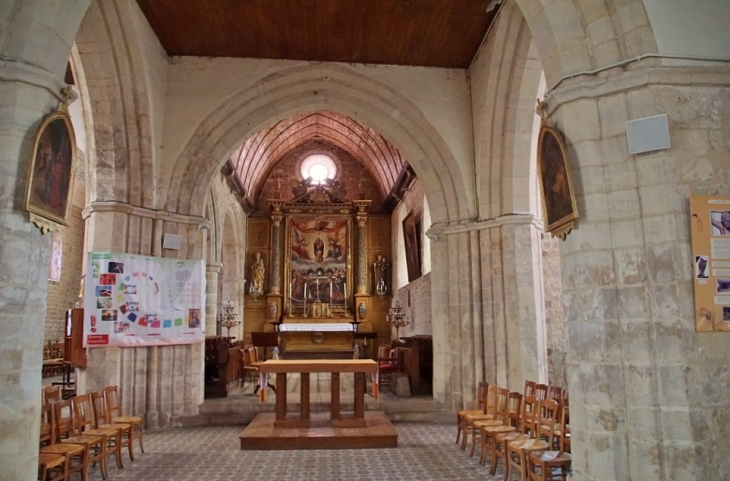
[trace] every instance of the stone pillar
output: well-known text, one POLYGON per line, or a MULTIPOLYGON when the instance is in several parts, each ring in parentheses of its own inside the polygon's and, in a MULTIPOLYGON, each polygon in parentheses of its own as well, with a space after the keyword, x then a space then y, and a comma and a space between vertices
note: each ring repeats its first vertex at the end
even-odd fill
POLYGON ((218 288, 219 280, 222 264, 217 262, 208 262, 206 266, 206 319, 205 332, 206 336, 216 336, 218 331, 217 322, 217 311, 219 302, 218 295, 218 288))
POLYGON ((726 193, 730 174, 730 93, 728 68, 638 67, 610 73, 612 82, 590 76, 554 90, 548 98, 551 119, 564 134, 569 147, 568 158, 581 218, 561 249, 566 324, 568 385, 571 398, 571 423, 574 479, 601 479, 730 479, 730 445, 724 442, 730 421, 726 392, 730 392, 728 334, 724 333, 696 333, 693 294, 693 275, 688 195, 726 193), (671 148, 637 155, 628 154, 625 121, 661 114, 668 114, 671 148))
POLYGON ((50 258, 50 235, 43 235, 37 227, 29 223, 24 203, 29 161, 32 157, 34 136, 43 118, 59 105, 65 69, 74 37, 89 0, 83 0, 58 8, 51 8, 41 0, 30 0, 0 9, 0 29, 4 30, 0 43, 0 117, 2 124, 0 131, 0 242, 0 306, 0 356, 3 374, 0 381, 0 427, 2 439, 0 451, 0 478, 10 481, 24 481, 37 478, 38 443, 44 315, 46 309, 47 275, 50 258))
POLYGON ((432 276, 432 300, 434 339, 434 394, 446 405, 457 408, 474 401, 474 386, 480 381, 495 382, 512 390, 521 391, 525 379, 546 380, 547 367, 543 308, 541 304, 541 273, 539 269, 540 222, 531 215, 513 214, 490 220, 452 226, 434 226, 427 232, 432 241, 433 272, 442 274, 432 276))

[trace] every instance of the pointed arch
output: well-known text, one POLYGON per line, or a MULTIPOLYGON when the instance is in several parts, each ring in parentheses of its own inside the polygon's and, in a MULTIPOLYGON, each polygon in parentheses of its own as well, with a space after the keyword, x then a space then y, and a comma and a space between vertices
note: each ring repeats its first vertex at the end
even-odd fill
POLYGON ((416 106, 402 94, 376 81, 359 74, 343 66, 319 64, 289 68, 266 77, 244 90, 230 96, 223 105, 217 106, 199 126, 185 148, 174 170, 165 206, 167 210, 190 213, 197 212, 200 207, 196 201, 209 185, 203 179, 210 179, 234 148, 241 144, 247 137, 279 120, 306 112, 326 109, 355 119, 365 125, 374 126, 396 147, 411 164, 424 185, 434 221, 446 221, 473 217, 476 213, 473 198, 473 166, 461 167, 444 140, 416 106))

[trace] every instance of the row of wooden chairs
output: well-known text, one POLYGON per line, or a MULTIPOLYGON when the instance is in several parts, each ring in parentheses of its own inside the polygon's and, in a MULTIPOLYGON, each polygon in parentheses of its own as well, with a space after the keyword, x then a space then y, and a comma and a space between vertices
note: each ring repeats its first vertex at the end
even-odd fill
POLYGON ((39 479, 43 481, 62 481, 69 480, 71 475, 79 473, 83 481, 88 479, 88 468, 98 462, 103 480, 108 478, 107 457, 114 454, 118 469, 123 469, 122 448, 127 446, 130 458, 134 462, 134 441, 138 438, 141 451, 144 453, 143 435, 143 418, 139 416, 122 416, 121 406, 117 386, 108 386, 104 390, 76 396, 67 400, 61 399, 59 386, 49 386, 43 390, 43 398, 39 439, 39 479))
POLYGON ((569 405, 567 391, 559 387, 535 383, 527 380, 523 393, 513 392, 481 381, 477 387, 478 406, 474 409, 457 411, 457 445, 461 439, 460 447, 464 451, 471 436, 470 457, 474 455, 476 447, 480 447, 479 464, 484 465, 487 455, 491 453, 490 473, 494 475, 501 458, 505 462, 505 479, 509 481, 512 467, 518 471, 522 480, 546 481, 556 479, 565 479, 570 469, 569 405))

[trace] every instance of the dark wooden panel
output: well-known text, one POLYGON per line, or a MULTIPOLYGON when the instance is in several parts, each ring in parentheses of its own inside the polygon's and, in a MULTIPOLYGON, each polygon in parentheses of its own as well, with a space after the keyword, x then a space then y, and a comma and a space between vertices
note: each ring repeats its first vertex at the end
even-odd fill
POLYGON ((494 16, 494 12, 486 13, 489 0, 254 0, 248 1, 220 0, 136 0, 169 55, 267 58, 468 68, 494 16))

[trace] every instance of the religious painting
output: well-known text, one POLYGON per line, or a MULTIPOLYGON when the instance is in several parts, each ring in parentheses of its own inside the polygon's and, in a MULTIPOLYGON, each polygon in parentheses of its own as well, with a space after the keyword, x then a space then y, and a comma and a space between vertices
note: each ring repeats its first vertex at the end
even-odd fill
POLYGON ((59 224, 68 225, 68 215, 70 208, 70 197, 72 185, 72 171, 75 148, 75 140, 73 128, 70 118, 67 112, 59 110, 44 119, 37 133, 35 138, 26 191, 26 209, 31 213, 59 224))
POLYGON ((421 276, 421 263, 420 244, 419 240, 416 216, 412 210, 404 219, 402 223, 408 275, 409 282, 412 282, 421 276))
POLYGON ((551 127, 542 125, 538 141, 538 171, 543 201, 543 214, 545 225, 545 230, 557 237, 565 238, 570 231, 574 227, 574 223, 578 216, 573 188, 568 168, 565 145, 559 132, 551 127))
POLYGON ((287 225, 286 277, 287 281, 286 292, 288 303, 294 314, 306 312, 306 306, 325 304, 331 309, 340 311, 345 308, 348 295, 348 284, 349 274, 348 263, 351 241, 351 218, 347 216, 333 216, 328 215, 315 217, 309 216, 290 216, 287 225))

